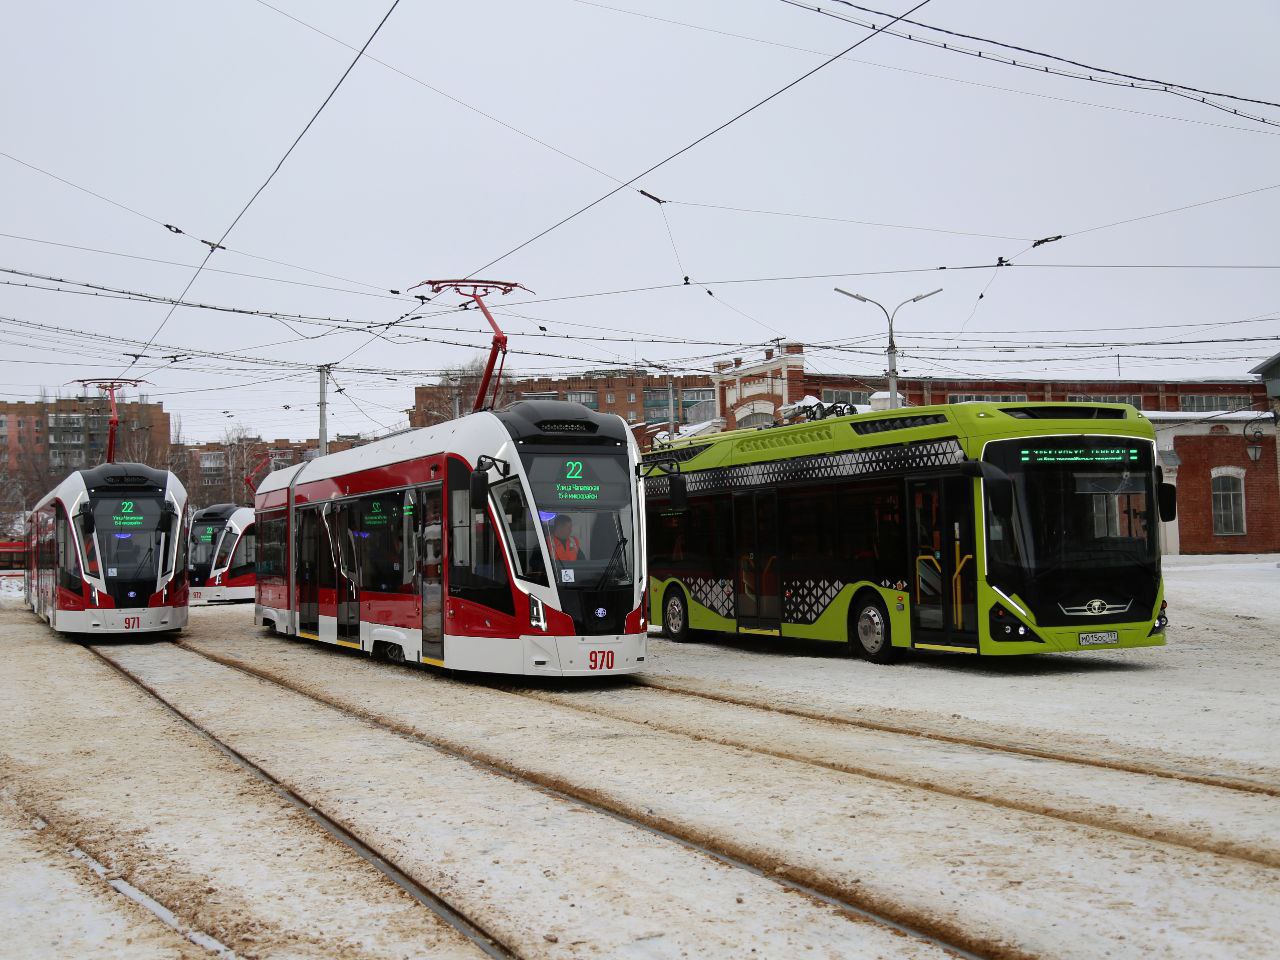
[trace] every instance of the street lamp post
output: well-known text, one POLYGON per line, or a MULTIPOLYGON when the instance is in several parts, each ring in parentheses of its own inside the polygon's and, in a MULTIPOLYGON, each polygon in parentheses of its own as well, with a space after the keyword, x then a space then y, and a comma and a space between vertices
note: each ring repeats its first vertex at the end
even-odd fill
POLYGON ((890 312, 880 303, 858 293, 847 291, 841 288, 833 288, 836 292, 865 303, 870 303, 880 308, 885 315, 888 323, 888 344, 887 348, 889 391, 889 408, 894 409, 899 408, 899 399, 897 381, 897 366, 896 361, 897 353, 893 326, 894 318, 899 309, 909 303, 915 303, 941 292, 941 288, 909 298, 901 303, 890 312))

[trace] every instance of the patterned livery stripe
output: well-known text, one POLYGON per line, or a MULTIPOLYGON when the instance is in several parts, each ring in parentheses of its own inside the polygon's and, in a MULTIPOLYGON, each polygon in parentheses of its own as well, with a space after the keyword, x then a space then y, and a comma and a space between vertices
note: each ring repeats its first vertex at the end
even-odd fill
MULTIPOLYGON (((911 471, 920 471, 956 465, 966 460, 965 453, 956 438, 947 438, 910 444, 895 445, 778 460, 684 473, 689 493, 713 493, 736 489, 769 486, 785 483, 852 477, 867 477, 911 471)), ((645 482, 646 495, 659 498, 669 495, 669 478, 665 476, 648 477, 645 482)))
POLYGON ((784 581, 783 598, 783 618, 785 622, 797 624, 813 624, 820 618, 845 585, 843 581, 832 579, 784 581))

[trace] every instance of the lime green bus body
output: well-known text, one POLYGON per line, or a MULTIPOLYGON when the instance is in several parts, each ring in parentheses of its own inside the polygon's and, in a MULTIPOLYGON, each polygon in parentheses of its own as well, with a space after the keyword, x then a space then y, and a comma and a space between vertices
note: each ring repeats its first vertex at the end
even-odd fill
MULTIPOLYGON (((650 614, 653 624, 663 624, 664 599, 672 589, 682 591, 692 630, 759 634, 839 642, 851 641, 851 604, 869 591, 878 596, 888 617, 893 647, 988 655, 1009 655, 1164 645, 1164 590, 1159 568, 1157 489, 1160 480, 1153 425, 1134 408, 1121 404, 971 402, 862 413, 679 440, 650 452, 647 491, 650 614), (741 618, 744 576, 731 558, 728 576, 695 576, 679 569, 663 526, 679 527, 683 512, 672 501, 670 474, 678 470, 690 504, 702 497, 734 501, 725 516, 736 516, 744 496, 799 484, 830 491, 821 502, 834 510, 825 525, 827 542, 839 535, 841 492, 872 478, 882 486, 902 483, 901 515, 910 513, 912 490, 928 499, 933 484, 945 484, 957 511, 931 526, 955 526, 956 545, 934 539, 929 549, 908 547, 906 561, 889 576, 845 576, 834 561, 829 578, 788 579, 785 559, 776 564, 784 571, 774 578, 781 614, 765 622, 741 618), (1119 571, 1137 585, 1126 609, 1091 598, 1072 606, 1023 596, 1031 587, 1003 589, 990 572, 991 534, 987 475, 979 473, 988 449, 1011 440, 998 449, 1021 452, 1022 463, 1070 461, 1073 453, 1085 462, 1075 482, 1086 491, 1070 500, 1094 504, 1099 514, 1075 521, 1137 531, 1152 552, 1139 569, 1119 571), (1121 472, 1126 482, 1148 484, 1116 512, 1106 493, 1088 493, 1090 458, 1117 457, 1143 464, 1148 477, 1130 479, 1128 466, 1121 472), (926 583, 945 579, 946 629, 921 628, 926 583), (971 531, 969 546, 959 546, 962 525, 971 531), (1089 604, 1108 608, 1108 614, 1093 615, 1089 604)), ((795 521, 775 506, 777 527, 795 521)), ((1087 581, 1092 571, 1082 568, 1071 575, 1087 581)), ((1053 584, 1052 575, 1036 582, 1053 584)))

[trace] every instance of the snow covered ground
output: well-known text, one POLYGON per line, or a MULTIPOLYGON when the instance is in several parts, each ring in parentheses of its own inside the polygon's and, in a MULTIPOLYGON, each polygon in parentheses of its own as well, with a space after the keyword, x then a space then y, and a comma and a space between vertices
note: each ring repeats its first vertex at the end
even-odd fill
POLYGON ((993 661, 929 656, 886 667, 843 658, 824 645, 722 637, 679 645, 655 639, 642 682, 527 684, 396 667, 310 643, 269 637, 252 626, 250 606, 198 609, 182 642, 100 643, 96 653, 53 636, 7 595, 0 603, 0 712, 0 928, 19 931, 22 957, 209 955, 92 876, 73 855, 82 849, 175 914, 184 932, 204 931, 241 956, 483 956, 482 949, 178 718, 158 697, 381 855, 516 957, 943 957, 947 944, 984 957, 1273 957, 1280 926, 1280 556, 1167 560, 1171 628, 1168 647, 993 661))

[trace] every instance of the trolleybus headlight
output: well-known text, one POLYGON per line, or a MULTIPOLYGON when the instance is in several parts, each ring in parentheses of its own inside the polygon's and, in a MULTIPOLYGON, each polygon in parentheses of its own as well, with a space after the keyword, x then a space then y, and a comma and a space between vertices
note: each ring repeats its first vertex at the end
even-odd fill
POLYGON ((529 616, 531 625, 539 629, 546 630, 547 624, 543 602, 535 596, 530 595, 529 600, 529 616))
POLYGON ((1153 636, 1163 633, 1169 623, 1169 619, 1166 613, 1167 607, 1167 601, 1162 601, 1159 613, 1148 635, 1153 636))

